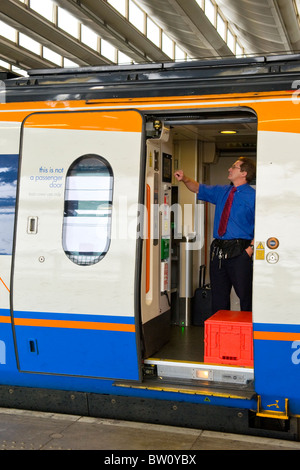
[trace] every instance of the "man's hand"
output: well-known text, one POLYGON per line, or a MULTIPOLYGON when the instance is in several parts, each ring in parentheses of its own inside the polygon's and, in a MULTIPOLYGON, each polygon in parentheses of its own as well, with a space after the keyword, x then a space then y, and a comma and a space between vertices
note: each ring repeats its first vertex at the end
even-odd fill
POLYGON ((179 181, 182 181, 184 177, 184 175, 183 170, 177 170, 174 174, 175 178, 179 181))
POLYGON ((199 187, 199 183, 190 178, 185 175, 184 174, 183 170, 177 170, 174 174, 174 175, 178 182, 182 181, 186 186, 189 190, 195 193, 198 193, 199 187))
POLYGON ((245 250, 250 258, 251 258, 254 252, 253 247, 252 249, 253 244, 253 240, 252 239, 251 243, 245 250))

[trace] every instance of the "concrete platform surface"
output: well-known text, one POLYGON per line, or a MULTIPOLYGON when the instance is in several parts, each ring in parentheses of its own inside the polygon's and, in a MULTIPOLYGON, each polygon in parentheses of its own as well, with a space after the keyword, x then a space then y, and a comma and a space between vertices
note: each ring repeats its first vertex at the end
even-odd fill
MULTIPOLYGON (((121 458, 120 451, 181 451, 184 455, 197 456, 197 451, 210 450, 300 450, 300 443, 289 441, 200 430, 150 424, 59 414, 0 408, 0 450, 96 450, 107 451, 101 453, 103 459, 110 459, 103 463, 110 463, 120 464, 121 462, 112 462, 113 459, 121 458), (118 451, 115 455, 111 451, 118 451)), ((135 466, 133 461, 131 466, 135 466)))

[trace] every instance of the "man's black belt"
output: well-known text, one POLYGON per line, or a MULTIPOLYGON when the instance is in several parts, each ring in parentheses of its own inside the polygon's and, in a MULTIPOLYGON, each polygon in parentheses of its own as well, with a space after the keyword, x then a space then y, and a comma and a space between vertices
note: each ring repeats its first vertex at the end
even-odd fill
POLYGON ((245 239, 232 239, 228 240, 220 239, 214 239, 211 245, 211 259, 212 261, 216 255, 219 259, 223 259, 232 258, 238 256, 243 253, 244 250, 251 244, 251 240, 245 239))

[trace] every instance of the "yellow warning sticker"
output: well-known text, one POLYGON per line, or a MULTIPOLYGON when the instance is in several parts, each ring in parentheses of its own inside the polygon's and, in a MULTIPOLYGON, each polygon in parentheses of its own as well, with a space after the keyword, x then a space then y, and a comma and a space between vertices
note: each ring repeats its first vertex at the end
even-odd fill
POLYGON ((263 250, 256 250, 256 254, 255 259, 258 260, 264 260, 265 258, 265 251, 263 250))
POLYGON ((262 242, 258 242, 256 245, 255 259, 258 260, 264 260, 265 258, 265 244, 262 242))

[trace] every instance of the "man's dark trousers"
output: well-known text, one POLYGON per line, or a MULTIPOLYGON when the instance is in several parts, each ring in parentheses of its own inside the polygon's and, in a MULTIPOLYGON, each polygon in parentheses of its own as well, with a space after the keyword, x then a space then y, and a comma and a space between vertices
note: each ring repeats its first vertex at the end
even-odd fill
POLYGON ((218 260, 220 259, 216 255, 210 263, 210 277, 212 297, 212 303, 213 313, 215 313, 219 310, 230 310, 230 295, 232 287, 234 287, 236 293, 240 300, 240 307, 242 311, 252 311, 252 287, 253 265, 252 258, 249 257, 248 253, 244 250, 241 255, 231 258, 218 260))

